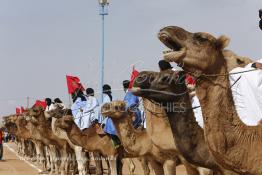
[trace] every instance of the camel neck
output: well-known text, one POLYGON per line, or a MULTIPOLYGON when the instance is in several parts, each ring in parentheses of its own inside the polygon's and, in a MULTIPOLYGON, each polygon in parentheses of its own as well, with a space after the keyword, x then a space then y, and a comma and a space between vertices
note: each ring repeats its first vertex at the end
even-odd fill
POLYGON ((179 108, 174 106, 174 110, 167 112, 167 114, 176 143, 177 146, 182 155, 191 163, 200 166, 205 167, 211 169, 219 169, 219 168, 209 150, 205 141, 203 129, 199 126, 195 119, 189 94, 185 94, 184 96, 177 99, 172 103, 179 106, 179 108))
POLYGON ((79 129, 75 123, 74 122, 69 130, 67 130, 67 131, 69 139, 71 140, 73 144, 80 146, 84 146, 83 145, 82 141, 85 139, 82 139, 82 133, 80 129, 79 129), (80 138, 78 137, 81 136, 80 138))
POLYGON ((135 156, 141 156, 146 154, 148 150, 152 149, 150 148, 146 148, 149 147, 151 142, 145 130, 141 131, 139 131, 133 128, 132 123, 132 116, 131 116, 126 113, 120 119, 116 119, 112 118, 112 120, 115 126, 118 133, 119 139, 120 137, 121 142, 127 151, 129 153, 135 156))
MULTIPOLYGON (((202 78, 197 86, 197 95, 199 98, 202 109, 202 111, 204 118, 205 128, 207 131, 211 130, 214 132, 220 132, 223 130, 229 129, 225 132, 233 132, 232 127, 234 128, 236 125, 243 126, 243 124, 239 118, 236 111, 234 104, 233 98, 228 76, 218 76, 214 77, 206 77, 202 78)), ((227 67, 221 67, 219 74, 227 74, 227 67)))

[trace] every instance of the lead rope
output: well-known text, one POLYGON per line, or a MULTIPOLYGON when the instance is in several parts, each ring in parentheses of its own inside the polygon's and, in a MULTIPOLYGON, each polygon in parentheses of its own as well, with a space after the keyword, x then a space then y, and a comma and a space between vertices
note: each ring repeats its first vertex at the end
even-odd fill
MULTIPOLYGON (((148 108, 143 104, 144 109, 152 114, 157 115, 155 116, 159 116, 159 115, 164 113, 160 112, 154 112, 148 108)), ((163 109, 169 110, 168 109, 167 107, 164 107, 159 103, 153 100, 149 99, 146 100, 148 100, 152 103, 163 109)), ((200 106, 194 106, 196 107, 188 108, 187 107, 186 111, 188 110, 192 110, 202 107, 200 106)), ((230 87, 231 88, 241 79, 241 75, 230 87)), ((180 95, 184 95, 186 93, 180 93, 182 94, 178 94, 180 95)), ((139 103, 140 105, 142 102, 142 98, 139 103)), ((244 71, 246 72, 242 72, 242 73, 249 72, 251 71, 244 71)), ((233 74, 238 74, 239 72, 235 73, 233 74)), ((174 95, 177 96, 179 95, 174 95)))

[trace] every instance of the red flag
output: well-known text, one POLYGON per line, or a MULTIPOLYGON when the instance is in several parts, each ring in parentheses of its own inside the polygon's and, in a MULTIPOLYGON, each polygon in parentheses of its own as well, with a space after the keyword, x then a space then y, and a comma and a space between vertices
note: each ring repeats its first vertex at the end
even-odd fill
POLYGON ((45 109, 47 105, 45 101, 37 100, 33 106, 34 107, 43 107, 43 109, 45 109))
POLYGON ((22 114, 25 110, 23 109, 25 108, 21 106, 21 110, 20 110, 22 114))
POLYGON ((133 86, 135 78, 139 75, 139 72, 135 69, 134 65, 133 68, 130 81, 129 88, 130 90, 133 86))
POLYGON ((78 77, 70 76, 67 75, 66 77, 68 89, 68 93, 71 94, 72 94, 78 89, 82 90, 83 91, 85 90, 81 83, 80 84, 80 79, 78 77))
POLYGON ((16 114, 19 114, 17 115, 21 114, 20 108, 18 107, 16 107, 16 114))

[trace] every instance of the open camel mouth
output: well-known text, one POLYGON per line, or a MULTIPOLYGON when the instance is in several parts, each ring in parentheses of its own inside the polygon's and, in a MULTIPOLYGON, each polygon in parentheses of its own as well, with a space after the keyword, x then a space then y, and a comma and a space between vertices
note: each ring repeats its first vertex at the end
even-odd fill
POLYGON ((164 31, 159 32, 158 37, 161 42, 166 46, 170 49, 169 50, 163 51, 164 57, 165 60, 170 62, 175 61, 175 62, 180 60, 184 58, 186 55, 186 48, 181 46, 178 42, 173 39, 168 32, 163 30, 164 31))

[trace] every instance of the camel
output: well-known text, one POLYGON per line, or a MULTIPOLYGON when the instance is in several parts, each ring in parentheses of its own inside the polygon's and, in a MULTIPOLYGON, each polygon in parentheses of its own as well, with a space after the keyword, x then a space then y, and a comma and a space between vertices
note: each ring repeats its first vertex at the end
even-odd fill
POLYGON ((183 66, 183 69, 189 72, 198 79, 196 86, 196 92, 201 104, 205 127, 204 130, 205 138, 211 152, 217 162, 224 167, 234 171, 240 174, 251 175, 257 175, 262 174, 262 169, 261 165, 262 161, 262 151, 260 151, 262 134, 262 126, 247 126, 241 121, 236 111, 230 86, 226 61, 222 52, 225 47, 229 44, 229 40, 226 36, 222 36, 217 39, 213 36, 207 33, 191 33, 179 27, 170 26, 163 29, 159 32, 159 39, 167 46, 173 50, 165 54, 164 57, 167 61, 172 61, 178 63, 183 66))
MULTIPOLYGON (((52 117, 49 112, 45 112, 45 116, 48 121, 51 117, 51 127, 54 134, 56 136, 61 139, 66 140, 72 149, 74 150, 77 162, 78 167, 79 175, 86 175, 87 173, 86 164, 87 166, 87 158, 86 153, 81 146, 76 145, 72 143, 65 132, 66 131, 64 131, 57 127, 56 126, 55 124, 57 120, 57 118, 52 117)), ((101 166, 99 168, 98 165, 100 165, 102 164, 100 163, 95 165, 97 165, 97 166, 98 172, 99 170, 98 174, 101 174, 101 166)))
MULTIPOLYGON (((28 140, 29 139, 35 144, 37 160, 36 160, 38 164, 39 164, 42 166, 42 170, 45 171, 47 170, 46 161, 44 158, 44 146, 42 142, 33 138, 29 130, 27 129, 28 121, 23 115, 10 115, 12 116, 5 117, 4 120, 5 125, 9 132, 10 133, 15 135, 17 139, 21 142, 21 146, 19 146, 19 153, 22 151, 22 154, 26 154, 23 152, 24 150, 24 140, 28 140)), ((34 132, 34 133, 35 134, 37 131, 34 132)))
POLYGON ((253 62, 253 60, 251 58, 243 56, 240 56, 236 54, 232 51, 230 50, 223 50, 222 52, 224 56, 225 60, 226 58, 227 69, 229 72, 233 70, 234 68, 239 67, 244 67, 248 64, 253 62))
POLYGON ((60 128, 62 130, 66 132, 67 136, 73 144, 83 147, 86 150, 92 152, 97 152, 102 154, 102 156, 107 157, 109 161, 110 166, 109 164, 110 172, 112 174, 121 174, 120 170, 122 166, 120 162, 120 167, 117 168, 115 157, 116 158, 118 159, 119 154, 118 150, 115 149, 112 143, 111 138, 107 135, 105 135, 101 136, 97 134, 95 128, 93 127, 88 128, 83 131, 82 132, 74 122, 73 118, 70 112, 70 110, 62 110, 58 108, 58 109, 49 112, 50 114, 53 118, 57 118, 55 125, 56 128, 60 128))
MULTIPOLYGON (((169 141, 169 135, 171 138, 174 137, 167 134, 173 133, 165 132, 161 131, 161 124, 167 128, 171 130, 167 125, 166 117, 163 113, 159 114, 161 116, 156 116, 156 114, 149 114, 146 110, 147 116, 147 131, 139 131, 133 128, 132 123, 132 118, 134 117, 134 113, 130 111, 126 111, 126 103, 123 101, 112 101, 114 102, 104 104, 102 108, 102 114, 111 118, 113 121, 119 135, 121 142, 126 150, 134 155, 139 156, 145 156, 153 163, 153 167, 156 174, 175 174, 176 164, 178 160, 178 155, 186 167, 188 174, 198 174, 197 170, 186 162, 182 156, 180 156, 176 149, 174 144, 168 145, 169 141), (152 120, 154 121, 153 116, 157 121, 159 128, 154 128, 152 120), (153 133, 160 139, 153 140, 152 138, 153 133), (157 130, 157 132, 152 132, 153 129, 157 130), (147 133, 151 131, 152 135, 147 133), (161 135, 165 135, 164 139, 161 135), (165 142, 166 146, 162 146, 165 142), (163 143, 159 143, 161 140, 163 143), (160 144, 162 147, 159 147, 160 144), (157 144, 153 142, 157 142, 157 144)), ((144 103, 150 103, 148 100, 144 99, 144 103)))
POLYGON ((50 174, 53 174, 54 172, 59 173, 59 171, 61 171, 61 175, 68 174, 69 172, 69 159, 73 152, 66 140, 63 140, 54 135, 51 128, 51 123, 45 119, 44 112, 42 108, 43 107, 34 107, 36 108, 29 109, 29 111, 24 115, 29 115, 29 124, 27 127, 29 130, 33 138, 36 140, 42 141, 44 144, 48 146, 50 155, 51 165, 51 170, 50 174), (59 156, 61 159, 61 163, 60 165, 58 164, 59 160, 58 161, 59 156))
MULTIPOLYGON (((66 109, 65 110, 55 109, 57 110, 50 111, 50 115, 55 118, 57 118, 57 120, 55 124, 55 127, 59 128, 67 133, 68 138, 72 141, 71 142, 82 147, 86 150, 93 152, 97 152, 102 154, 104 157, 108 158, 110 165, 109 165, 111 172, 111 174, 116 174, 116 170, 118 174, 122 174, 122 168, 121 159, 124 158, 131 158, 138 157, 128 154, 125 150, 124 152, 123 147, 116 149, 115 149, 112 143, 111 138, 107 135, 98 135, 94 126, 92 126, 82 131, 81 131, 75 123, 70 110, 66 109), (121 165, 116 169, 116 163, 115 158, 117 158, 118 162, 121 165)), ((149 170, 147 166, 146 161, 142 159, 143 160, 140 160, 142 164, 142 168, 144 169, 144 174, 149 174, 149 170)))
POLYGON ((178 149, 188 162, 197 166, 204 167, 213 170, 215 174, 223 174, 232 175, 236 173, 224 169, 215 161, 210 151, 209 150, 204 138, 204 132, 202 128, 198 125, 194 116, 193 110, 189 93, 183 79, 181 79, 181 82, 176 82, 179 76, 185 77, 184 72, 179 73, 172 70, 166 70, 168 71, 157 72, 153 72, 145 71, 141 72, 135 81, 134 86, 133 93, 137 95, 150 100, 145 100, 144 109, 153 113, 159 114, 163 113, 167 115, 169 120, 176 145, 178 149), (142 76, 145 81, 138 81, 142 76), (181 96, 176 96, 176 94, 181 94, 181 96), (150 77, 150 78, 146 79, 143 77, 150 77), (154 81, 150 81, 151 78, 154 81))

